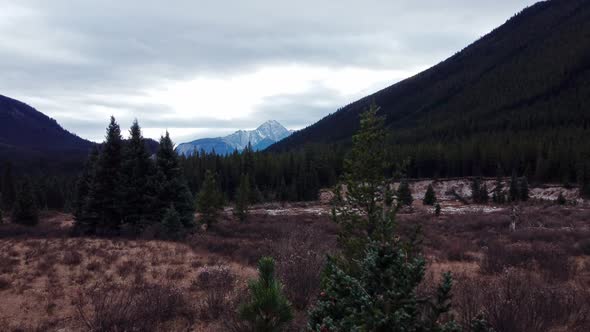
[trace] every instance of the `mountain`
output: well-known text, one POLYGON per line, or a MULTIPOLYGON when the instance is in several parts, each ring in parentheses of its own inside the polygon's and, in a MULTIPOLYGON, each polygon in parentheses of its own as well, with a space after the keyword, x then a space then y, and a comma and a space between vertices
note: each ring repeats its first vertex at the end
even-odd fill
POLYGON ((83 139, 62 128, 56 121, 24 103, 8 97, 0 95, 0 160, 9 160, 15 163, 24 162, 33 162, 46 163, 56 161, 70 161, 85 158, 94 143, 83 139))
POLYGON ((352 103, 312 125, 269 147, 269 151, 289 151, 311 143, 347 144, 359 125, 359 114, 374 101, 380 108, 379 114, 385 116, 389 130, 392 156, 400 158, 411 157, 414 171, 427 175, 446 175, 475 172, 494 173, 499 162, 507 173, 513 167, 522 172, 528 167, 534 171, 542 166, 548 174, 553 170, 555 174, 574 173, 576 161, 584 162, 586 153, 590 153, 590 55, 590 0, 553 0, 538 3, 524 10, 501 26, 443 62, 421 73, 352 103), (559 159, 567 161, 560 165, 559 159))
POLYGON ((177 153, 183 155, 192 155, 195 151, 199 151, 203 150, 209 152, 215 151, 217 154, 224 155, 231 153, 235 150, 241 151, 250 143, 255 151, 262 150, 275 143, 289 136, 292 132, 284 127, 278 122, 274 120, 269 120, 254 130, 249 131, 245 130, 240 130, 227 136, 215 138, 205 138, 186 143, 179 144, 176 149, 177 153))

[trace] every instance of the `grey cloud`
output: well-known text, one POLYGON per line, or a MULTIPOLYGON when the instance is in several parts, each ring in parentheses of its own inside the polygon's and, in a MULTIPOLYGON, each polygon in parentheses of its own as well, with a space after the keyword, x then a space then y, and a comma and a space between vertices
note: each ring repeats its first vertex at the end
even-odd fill
MULTIPOLYGON (((59 115, 57 120, 83 137, 103 127, 102 119, 93 127, 94 119, 86 121, 70 119, 64 114, 82 112, 94 105, 123 110, 126 118, 138 116, 147 127, 173 127, 231 128, 241 126, 255 126, 252 120, 236 120, 235 125, 228 122, 197 117, 187 125, 186 120, 166 117, 169 106, 128 102, 123 98, 98 98, 114 94, 120 96, 135 95, 141 90, 169 81, 190 79, 199 76, 221 77, 235 75, 263 65, 293 63, 338 68, 343 66, 376 69, 401 69, 434 64, 457 51, 501 23, 521 8, 531 4, 535 0, 456 0, 318 1, 306 0, 291 2, 263 0, 241 1, 198 1, 104 0, 100 1, 32 0, 19 2, 0 0, 5 23, 0 22, 0 32, 3 40, 0 44, 0 93, 23 99, 52 99, 63 106, 53 104, 39 110, 59 115)), ((339 107, 345 100, 335 92, 318 87, 317 92, 269 97, 257 111, 256 118, 283 120, 287 126, 302 127, 339 107)))

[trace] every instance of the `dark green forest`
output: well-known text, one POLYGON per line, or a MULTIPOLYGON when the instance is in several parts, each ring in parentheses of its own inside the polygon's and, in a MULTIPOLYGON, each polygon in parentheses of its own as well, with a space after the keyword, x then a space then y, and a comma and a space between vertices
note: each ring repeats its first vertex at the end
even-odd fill
POLYGON ((385 116, 389 134, 388 141, 390 160, 409 159, 411 163, 407 173, 411 177, 450 177, 476 175, 495 176, 499 166, 507 176, 514 170, 536 181, 553 181, 573 183, 588 176, 590 111, 590 2, 578 0, 540 2, 526 9, 492 32, 445 61, 426 71, 351 104, 326 117, 315 124, 270 147, 272 152, 297 150, 310 143, 349 146, 351 136, 358 128, 359 114, 373 102, 381 107, 379 114, 385 116))

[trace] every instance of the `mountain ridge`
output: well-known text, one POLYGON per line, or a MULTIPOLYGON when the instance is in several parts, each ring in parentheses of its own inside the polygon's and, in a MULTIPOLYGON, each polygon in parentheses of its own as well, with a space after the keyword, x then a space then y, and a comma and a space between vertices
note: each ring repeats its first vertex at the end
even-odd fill
POLYGON ((590 67, 590 60, 587 56, 589 49, 589 31, 589 2, 581 0, 552 0, 540 2, 524 9, 505 23, 442 62, 418 74, 369 95, 341 108, 288 138, 269 147, 269 151, 282 151, 300 147, 309 143, 346 143, 358 128, 358 115, 374 101, 381 109, 380 114, 385 116, 389 128, 404 131, 393 139, 402 138, 409 141, 413 138, 420 142, 421 137, 407 132, 414 129, 434 136, 445 136, 454 125, 450 121, 485 122, 479 126, 483 131, 500 126, 496 123, 486 126, 490 118, 502 118, 507 112, 518 112, 532 104, 540 104, 552 95, 562 95, 569 86, 580 86, 581 82, 573 82, 581 78, 585 83, 590 67), (456 120, 459 114, 468 118, 456 120))
POLYGON ((229 154, 235 151, 242 151, 250 143, 253 150, 257 151, 266 149, 270 145, 283 139, 289 136, 293 132, 282 126, 277 120, 269 120, 259 125, 255 130, 239 130, 231 134, 225 136, 212 138, 205 138, 199 139, 189 142, 179 144, 176 148, 177 153, 180 155, 190 156, 196 151, 214 152, 221 155, 229 154))

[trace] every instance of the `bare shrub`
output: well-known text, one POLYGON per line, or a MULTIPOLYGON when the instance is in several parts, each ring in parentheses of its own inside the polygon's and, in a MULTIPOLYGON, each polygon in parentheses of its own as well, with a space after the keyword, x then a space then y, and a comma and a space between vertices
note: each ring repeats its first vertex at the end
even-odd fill
POLYGON ((228 266, 219 265, 215 266, 206 266, 199 269, 197 280, 193 282, 193 287, 206 291, 200 305, 200 314, 202 318, 212 320, 220 317, 228 307, 229 296, 234 287, 235 277, 228 266))
POLYGON ((189 303, 180 290, 168 285, 160 285, 142 284, 129 287, 98 285, 84 293, 80 292, 76 305, 79 320, 91 331, 156 331, 162 329, 165 324, 182 319, 188 327, 194 321, 193 311, 189 303))
POLYGON ((62 263, 65 265, 73 266, 77 266, 81 264, 82 260, 82 255, 77 251, 67 251, 63 253, 62 259, 62 263))
POLYGON ((126 260, 121 262, 116 266, 116 268, 117 272, 120 277, 124 279, 128 277, 132 274, 136 275, 140 275, 144 273, 146 269, 144 265, 139 262, 135 260, 126 260))
POLYGON ((572 276, 575 271, 575 265, 573 260, 564 250, 557 246, 551 244, 543 243, 530 244, 520 243, 504 245, 497 243, 490 245, 484 258, 481 265, 482 272, 489 274, 499 273, 508 268, 537 268, 542 275, 549 279, 555 279, 563 281, 567 280, 572 276))
POLYGON ((10 288, 12 284, 11 281, 6 278, 2 277, 0 277, 0 291, 3 290, 9 289, 10 288))
POLYGON ((278 275, 284 286, 284 292, 295 308, 302 310, 306 309, 319 293, 321 274, 325 261, 325 253, 315 247, 316 241, 312 241, 315 235, 311 231, 294 233, 286 240, 277 245, 276 253, 277 261, 277 269, 278 275))
POLYGON ((583 288, 565 283, 556 285, 547 282, 536 274, 516 269, 508 269, 499 275, 492 277, 477 277, 473 278, 459 277, 453 289, 453 299, 458 321, 469 332, 469 324, 478 313, 483 312, 488 321, 496 331, 519 331, 523 332, 544 331, 560 328, 569 331, 584 331, 584 327, 590 325, 590 293, 583 288))

